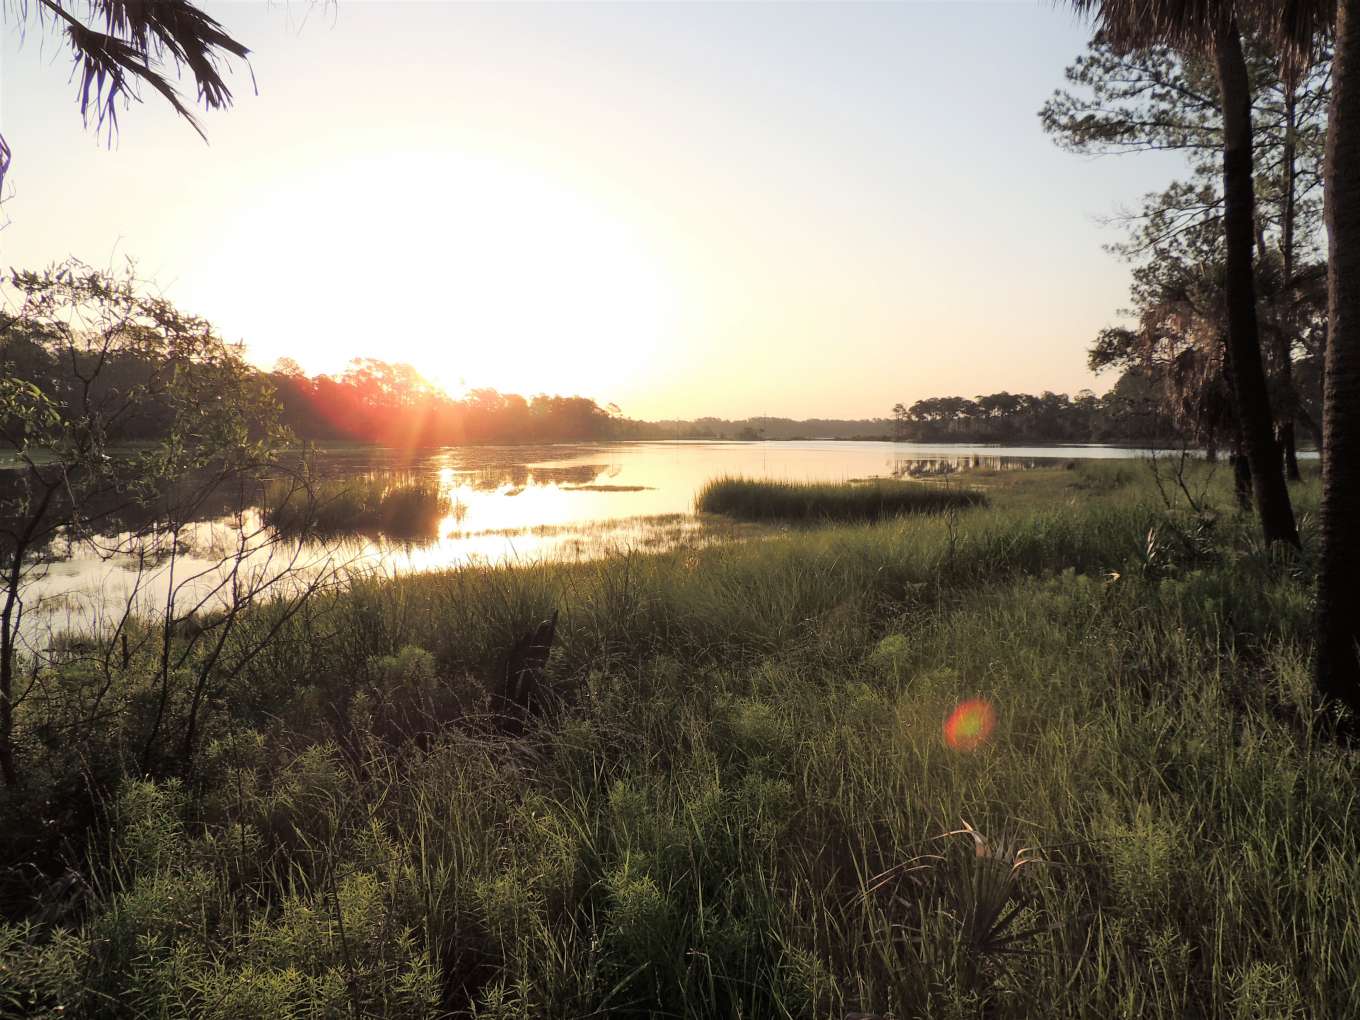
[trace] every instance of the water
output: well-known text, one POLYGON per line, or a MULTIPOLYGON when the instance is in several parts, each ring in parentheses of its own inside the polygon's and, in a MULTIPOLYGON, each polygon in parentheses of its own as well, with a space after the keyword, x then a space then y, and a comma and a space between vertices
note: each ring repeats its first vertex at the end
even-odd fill
POLYGON ((262 584, 288 564, 302 577, 313 577, 336 565, 387 572, 426 571, 469 564, 586 558, 619 548, 660 549, 682 543, 723 541, 769 530, 697 517, 692 510, 697 490, 717 475, 742 475, 794 481, 838 481, 876 477, 939 477, 973 469, 1010 470, 1075 459, 1134 457, 1139 451, 1100 446, 1012 447, 828 441, 735 443, 679 442, 447 448, 407 454, 375 447, 335 447, 318 452, 317 473, 331 477, 373 477, 436 482, 451 505, 432 538, 413 543, 373 534, 301 543, 280 542, 264 524, 258 507, 247 505, 228 515, 220 502, 179 534, 171 575, 168 537, 159 536, 151 558, 129 554, 126 534, 66 547, 25 596, 29 621, 49 631, 106 623, 130 601, 144 610, 163 610, 172 591, 179 607, 201 599, 208 608, 223 601, 232 584, 262 584), (219 564, 235 548, 245 552, 232 582, 219 564))

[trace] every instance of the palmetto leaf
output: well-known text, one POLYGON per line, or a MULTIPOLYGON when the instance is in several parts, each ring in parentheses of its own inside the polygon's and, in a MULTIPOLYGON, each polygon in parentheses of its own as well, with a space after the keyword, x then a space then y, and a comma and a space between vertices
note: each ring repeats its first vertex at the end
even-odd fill
POLYGON ((944 839, 966 835, 972 842, 973 854, 956 854, 957 869, 954 882, 956 904, 955 911, 966 945, 977 956, 1025 955, 1036 951, 1020 944, 1048 930, 1046 925, 1016 930, 1014 923, 1028 905, 1018 882, 1021 873, 1031 865, 1045 862, 1035 848, 1022 846, 1016 838, 1009 836, 990 841, 965 820, 962 828, 943 834, 944 839))

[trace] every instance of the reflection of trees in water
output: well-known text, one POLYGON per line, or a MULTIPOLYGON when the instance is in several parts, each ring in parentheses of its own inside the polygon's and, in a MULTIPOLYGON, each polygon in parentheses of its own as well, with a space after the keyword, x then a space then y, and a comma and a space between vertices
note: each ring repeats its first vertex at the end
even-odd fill
MULTIPOLYGON (((48 563, 98 555, 100 542, 146 531, 166 519, 168 509, 173 506, 183 524, 227 523, 244 510, 262 511, 269 485, 284 483, 302 470, 300 461, 274 477, 238 478, 228 485, 205 485, 206 478, 188 478, 156 499, 133 500, 114 487, 87 497, 82 513, 85 522, 79 534, 64 526, 53 532, 37 554, 48 563), (187 503, 182 496, 190 490, 194 496, 187 503)), ((466 485, 479 492, 492 492, 508 488, 514 493, 534 485, 587 486, 620 473, 618 464, 533 465, 520 462, 483 463, 471 469, 454 467, 441 485, 439 479, 443 466, 439 457, 407 458, 376 456, 370 451, 345 452, 336 458, 326 454, 308 465, 307 475, 315 480, 352 481, 356 488, 380 487, 393 490, 429 485, 432 481, 449 490, 453 519, 460 521, 468 507, 456 498, 456 489, 466 485)), ((18 490, 19 471, 0 467, 0 506, 18 490)), ((49 515, 57 519, 71 510, 56 498, 49 515)), ((478 460, 496 460, 495 454, 509 451, 476 451, 478 460)), ((6 521, 0 513, 0 552, 3 548, 6 521)), ((187 532, 179 537, 182 545, 194 544, 187 532)))
POLYGON ((558 466, 532 466, 524 464, 504 464, 481 467, 468 473, 454 476, 458 482, 468 484, 477 491, 494 491, 506 486, 516 490, 532 485, 581 485, 590 484, 609 473, 609 465, 589 464, 558 466))
POLYGON ((922 478, 943 477, 970 470, 984 470, 995 471, 1032 469, 1041 465, 1039 460, 996 455, 974 454, 963 454, 927 457, 894 458, 890 474, 896 478, 922 478))
MULTIPOLYGON (((140 534, 177 520, 182 524, 224 520, 258 504, 263 488, 259 478, 238 477, 227 482, 216 481, 217 474, 211 471, 193 472, 152 494, 144 482, 135 497, 130 495, 131 477, 126 487, 118 483, 83 489, 80 469, 69 470, 70 484, 56 490, 40 522, 42 532, 50 522, 55 527, 34 554, 49 562, 61 561, 83 553, 91 555, 90 543, 98 544, 118 537, 140 534), (73 512, 70 496, 73 491, 81 492, 78 529, 67 522, 73 512)), ((0 558, 9 553, 7 541, 15 529, 15 519, 5 512, 22 506, 22 472, 16 469, 0 469, 0 558)))

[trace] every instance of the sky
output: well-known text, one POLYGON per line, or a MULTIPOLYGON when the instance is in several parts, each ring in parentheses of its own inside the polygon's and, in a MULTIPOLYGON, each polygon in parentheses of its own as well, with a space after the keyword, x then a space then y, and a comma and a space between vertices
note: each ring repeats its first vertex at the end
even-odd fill
POLYGON ((1037 112, 1089 38, 1090 28, 1050 0, 870 4, 337 2, 326 5, 240 2, 203 5, 253 53, 233 74, 234 107, 200 117, 207 145, 154 94, 122 113, 113 144, 81 124, 67 54, 52 30, 6 22, 0 46, 0 128, 14 153, 0 214, 0 265, 32 268, 72 255, 101 267, 134 258, 141 273, 184 309, 206 317, 264 368, 287 355, 309 372, 339 373, 354 356, 408 362, 454 394, 473 388, 589 395, 634 417, 887 417, 893 404, 938 395, 1107 389, 1085 366, 1085 349, 1127 302, 1129 268, 1102 248, 1120 235, 1105 219, 1176 176, 1176 158, 1158 154, 1092 159, 1061 152, 1040 129, 1037 112))

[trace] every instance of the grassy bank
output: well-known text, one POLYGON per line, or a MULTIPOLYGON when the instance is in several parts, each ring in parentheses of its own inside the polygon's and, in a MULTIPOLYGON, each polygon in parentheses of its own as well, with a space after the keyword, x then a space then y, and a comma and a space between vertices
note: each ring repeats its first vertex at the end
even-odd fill
POLYGON ((747 521, 829 522, 861 521, 870 522, 907 514, 930 514, 984 505, 986 496, 977 490, 918 482, 877 480, 853 483, 797 483, 735 477, 721 477, 708 482, 696 496, 696 510, 705 513, 720 514, 747 521))
POLYGON ((280 609, 256 614, 221 654, 202 742, 187 760, 176 742, 189 693, 171 677, 168 724, 147 757, 148 719, 161 691, 149 649, 106 673, 76 659, 21 706, 28 789, 5 802, 7 856, 38 865, 5 885, 8 925, 0 929, 0 1007, 86 1016, 598 1016, 825 1017, 860 1011, 908 1017, 1339 1017, 1360 998, 1358 762, 1327 740, 1307 686, 1310 559, 1283 565, 1265 554, 1218 479, 1208 489, 1217 517, 1167 510, 1141 466, 1113 464, 981 478, 990 507, 808 531, 722 547, 359 582, 285 620, 280 609), (506 650, 554 609, 561 615, 534 712, 508 715, 502 694, 506 650), (949 745, 941 727, 959 704, 982 698, 996 711, 996 730, 971 752, 949 745), (102 722, 79 742, 66 733, 107 683, 102 722), (272 633, 267 649, 235 673, 226 668, 272 633))
POLYGON ((378 533, 400 538, 435 538, 441 520, 450 513, 451 503, 434 482, 394 480, 382 477, 347 477, 343 478, 312 480, 304 484, 289 479, 275 479, 266 486, 262 502, 265 522, 287 535, 365 533, 378 533))

